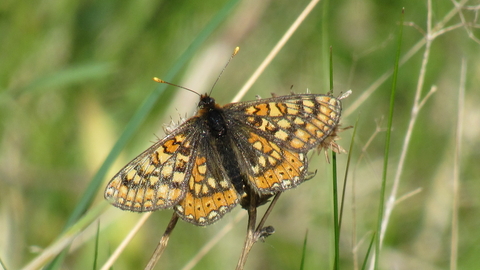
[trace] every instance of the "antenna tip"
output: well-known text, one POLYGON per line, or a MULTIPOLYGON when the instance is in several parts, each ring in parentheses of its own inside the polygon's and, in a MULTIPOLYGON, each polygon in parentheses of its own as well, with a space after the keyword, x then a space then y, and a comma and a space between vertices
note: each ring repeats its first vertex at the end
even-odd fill
POLYGON ((160 83, 164 83, 166 82, 157 77, 155 77, 152 79, 156 82, 160 83))
POLYGON ((237 54, 240 49, 238 46, 234 49, 233 56, 235 56, 237 54))

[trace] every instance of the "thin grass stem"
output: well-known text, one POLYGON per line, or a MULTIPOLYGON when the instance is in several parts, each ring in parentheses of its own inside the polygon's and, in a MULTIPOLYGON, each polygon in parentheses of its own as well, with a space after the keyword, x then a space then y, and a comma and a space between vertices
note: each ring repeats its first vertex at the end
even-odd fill
POLYGON ((355 141, 355 137, 358 125, 359 118, 358 116, 354 126, 354 127, 351 139, 350 144, 349 150, 347 156, 347 161, 345 170, 345 174, 344 178, 343 185, 341 200, 339 215, 339 218, 338 225, 340 231, 341 229, 343 217, 343 213, 345 202, 346 191, 348 175, 349 170, 350 166, 351 158, 353 150, 353 146, 355 141))
POLYGON ((136 224, 129 232, 114 252, 105 263, 101 268, 101 270, 108 270, 118 258, 123 251, 146 221, 152 213, 153 212, 149 212, 142 215, 142 216, 136 224))
MULTIPOLYGON (((379 207, 378 209, 377 232, 381 231, 382 224, 384 212, 384 203, 386 190, 386 186, 388 166, 391 132, 392 131, 393 117, 397 79, 399 64, 401 47, 403 30, 404 12, 405 12, 403 8, 400 20, 398 38, 398 42, 394 66, 394 70, 393 74, 390 101, 388 120, 385 143, 382 183, 380 192, 379 207)), ((376 237, 375 246, 374 269, 378 269, 378 263, 380 255, 382 239, 381 237, 376 237)))
POLYGON ((97 269, 98 257, 99 247, 100 229, 100 221, 98 221, 97 226, 97 228, 95 240, 94 254, 93 265, 92 269, 95 270, 97 269))
POLYGON ((455 150, 453 167, 454 171, 453 180, 453 188, 452 192, 453 197, 452 208, 451 241, 450 248, 450 270, 456 270, 458 263, 458 250, 459 218, 460 174, 461 162, 460 164, 463 128, 464 102, 467 67, 466 60, 462 58, 462 63, 460 77, 459 93, 458 104, 457 125, 456 129, 455 150))
MULTIPOLYGON (((396 203, 396 197, 405 161, 412 135, 419 111, 426 101, 435 92, 436 88, 432 87, 429 93, 421 100, 421 93, 423 88, 425 77, 427 64, 429 59, 431 43, 437 37, 436 33, 442 30, 446 23, 454 17, 458 12, 457 8, 452 9, 442 20, 433 27, 432 26, 432 5, 431 0, 428 0, 427 17, 427 31, 425 39, 424 37, 425 49, 424 54, 423 54, 419 77, 410 119, 404 140, 392 187, 389 198, 386 202, 385 210, 385 214, 383 219, 379 237, 380 239, 380 248, 383 241, 384 237, 390 218, 391 214, 396 203)), ((459 3, 462 6, 468 1, 464 0, 459 3)))
POLYGON ((274 47, 253 74, 247 81, 233 99, 234 103, 240 101, 242 98, 248 91, 254 83, 283 47, 297 29, 306 18, 320 0, 312 0, 305 8, 274 47))
POLYGON ((305 261, 307 246, 308 232, 308 228, 305 233, 303 246, 302 249, 302 254, 300 266, 300 270, 303 270, 305 267, 305 261))

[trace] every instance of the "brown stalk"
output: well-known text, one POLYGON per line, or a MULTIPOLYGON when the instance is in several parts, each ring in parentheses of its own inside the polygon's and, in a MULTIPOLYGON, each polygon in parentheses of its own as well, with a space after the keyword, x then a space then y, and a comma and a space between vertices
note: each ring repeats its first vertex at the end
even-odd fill
POLYGON ((178 220, 178 215, 174 212, 170 221, 166 229, 155 250, 145 269, 146 270, 150 270, 154 268, 165 249, 168 243, 170 235, 175 227, 178 220))
POLYGON ((257 212, 258 202, 257 204, 258 197, 254 195, 250 196, 250 199, 247 211, 249 216, 247 228, 247 233, 242 253, 236 267, 236 270, 243 270, 248 256, 253 246, 258 240, 262 240, 274 233, 274 228, 271 226, 263 227, 267 219, 278 199, 281 193, 277 193, 260 221, 258 225, 256 225, 257 212))

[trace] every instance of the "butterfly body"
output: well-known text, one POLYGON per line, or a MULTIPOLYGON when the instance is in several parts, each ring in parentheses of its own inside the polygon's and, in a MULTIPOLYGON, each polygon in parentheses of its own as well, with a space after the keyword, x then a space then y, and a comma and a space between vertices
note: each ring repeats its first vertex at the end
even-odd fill
POLYGON ((104 196, 120 209, 141 212, 173 207, 181 218, 193 224, 203 226, 215 222, 237 205, 246 192, 252 192, 260 196, 269 195, 295 187, 308 178, 307 152, 317 146, 331 134, 338 125, 341 112, 341 101, 329 95, 309 94, 295 94, 244 102, 232 103, 222 106, 216 104, 214 99, 207 95, 201 95, 198 113, 130 162, 108 183, 104 196))

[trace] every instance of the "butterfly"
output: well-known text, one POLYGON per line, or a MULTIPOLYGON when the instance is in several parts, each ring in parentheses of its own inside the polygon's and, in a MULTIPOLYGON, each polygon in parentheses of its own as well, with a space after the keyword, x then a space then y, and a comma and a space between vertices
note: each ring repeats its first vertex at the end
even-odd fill
POLYGON ((316 147, 335 132, 340 120, 342 108, 341 98, 336 98, 330 95, 314 94, 293 94, 249 101, 232 103, 220 107, 208 93, 200 96, 197 113, 131 161, 116 174, 107 185, 104 195, 115 207, 136 212, 153 211, 159 209, 174 208, 178 216, 184 220, 198 226, 209 225, 220 219, 240 202, 248 191, 260 196, 267 196, 296 187, 309 178, 307 152, 316 147))

